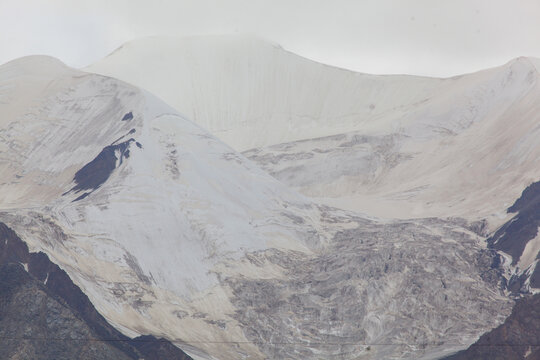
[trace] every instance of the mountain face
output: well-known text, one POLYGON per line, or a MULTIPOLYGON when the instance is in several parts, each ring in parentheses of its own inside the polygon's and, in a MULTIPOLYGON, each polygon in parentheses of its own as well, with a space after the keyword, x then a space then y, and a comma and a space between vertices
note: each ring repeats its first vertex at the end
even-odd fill
POLYGON ((445 360, 465 360, 482 359, 505 360, 519 360, 523 359, 530 360, 540 359, 540 327, 540 321, 540 294, 534 294, 518 300, 510 315, 503 324, 491 331, 485 334, 474 344, 466 350, 445 358, 445 360))
MULTIPOLYGON (((445 80, 356 74, 307 61, 274 46, 252 41, 211 38, 204 42, 188 39, 169 52, 160 52, 171 40, 130 43, 105 60, 104 68, 125 70, 150 83, 131 85, 111 77, 74 70, 49 57, 25 57, 0 66, 0 223, 28 248, 28 253, 44 258, 85 295, 97 318, 106 320, 108 333, 125 340, 126 351, 114 345, 93 349, 105 359, 119 350, 149 358, 183 358, 184 352, 195 359, 437 359, 468 347, 480 336, 503 323, 513 307, 509 284, 518 277, 524 292, 535 292, 534 261, 529 261, 537 243, 527 220, 536 217, 536 184, 540 170, 536 165, 536 66, 528 59, 519 59, 501 68, 445 80), (505 236, 515 223, 529 225, 515 247, 522 249, 519 259, 505 236), (155 83, 158 95, 181 94, 182 102, 168 101, 184 115, 149 93, 155 83), (510 116, 516 118, 512 128, 502 127, 510 116)), ((6 274, 31 288, 25 291, 8 282, 5 293, 7 309, 18 309, 12 295, 26 291, 58 301, 38 315, 64 311, 63 335, 71 322, 94 337, 92 323, 82 315, 80 324, 70 318, 73 307, 48 292, 47 271, 36 274, 13 263, 31 264, 18 258, 7 262, 6 274)))
POLYGON ((255 162, 268 173, 295 190, 326 205, 386 218, 460 217, 472 222, 487 219, 488 231, 493 231, 509 219, 506 210, 529 184, 540 180, 540 171, 536 165, 540 150, 538 143, 540 115, 538 73, 540 61, 529 58, 519 58, 500 67, 448 79, 438 79, 408 76, 377 76, 352 72, 317 63, 288 52, 275 45, 247 37, 216 36, 180 39, 170 38, 148 38, 127 43, 109 56, 89 67, 89 71, 115 77, 149 90, 214 135, 255 162))
POLYGON ((1 322, 2 330, 2 345, 0 353, 3 359, 14 359, 18 358, 33 359, 70 359, 74 358, 87 359, 133 359, 114 347, 105 342, 94 341, 97 337, 83 322, 60 302, 49 295, 43 288, 43 284, 31 277, 20 264, 10 264, 0 266, 2 301, 2 318, 1 322))
POLYGON ((286 51, 277 45, 249 37, 233 36, 204 36, 187 38, 174 38, 156 37, 137 40, 125 44, 109 56, 85 69, 90 72, 111 76, 134 84, 151 92, 238 151, 281 143, 330 135, 357 130, 376 130, 382 126, 390 128, 394 125, 383 117, 391 111, 393 119, 398 119, 405 111, 392 111, 399 108, 405 109, 426 99, 434 91, 439 90, 443 82, 436 79, 405 76, 385 77, 361 74, 324 65, 308 60, 286 51))
POLYGON ((534 273, 540 242, 537 236, 537 207, 531 206, 514 217, 509 206, 520 197, 523 190, 540 179, 539 157, 540 115, 539 59, 520 57, 500 67, 446 79, 438 79, 409 76, 378 76, 356 73, 316 63, 288 52, 278 46, 248 37, 217 36, 180 39, 168 38, 148 38, 128 43, 87 69, 119 78, 152 91, 237 150, 282 183, 319 203, 383 218, 459 218, 481 230, 491 248, 501 252, 501 263, 512 292, 522 287, 527 292, 538 287, 534 273))
POLYGON ((157 359, 161 358, 187 360, 192 359, 168 342, 150 336, 130 339, 116 330, 98 313, 81 290, 73 284, 65 272, 51 262, 44 253, 30 253, 25 243, 10 229, 4 224, 0 223, 0 355, 2 359, 139 359, 157 359), (164 346, 170 349, 166 357, 154 357, 164 346))
POLYGON ((490 247, 510 255, 512 260, 511 265, 515 266, 515 270, 512 276, 509 280, 509 289, 514 292, 522 292, 526 293, 540 289, 540 266, 538 266, 540 258, 540 238, 538 235, 538 229, 540 225, 540 182, 536 182, 527 187, 513 205, 506 210, 510 213, 516 213, 516 215, 501 227, 487 240, 490 247))

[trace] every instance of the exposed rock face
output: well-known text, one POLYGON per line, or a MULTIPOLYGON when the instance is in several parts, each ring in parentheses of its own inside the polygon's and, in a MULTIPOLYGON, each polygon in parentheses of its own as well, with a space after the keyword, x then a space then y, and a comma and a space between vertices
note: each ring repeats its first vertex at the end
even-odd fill
POLYGON ((477 360, 481 359, 498 360, 536 360, 540 359, 540 294, 525 297, 517 301, 510 316, 497 328, 485 334, 474 344, 467 349, 451 356, 445 358, 445 360, 477 360))
POLYGON ((50 261, 44 253, 30 253, 25 243, 9 228, 0 222, 0 359, 86 359, 90 360, 111 359, 148 359, 170 359, 187 360, 191 358, 169 342, 151 337, 144 337, 130 339, 113 328, 95 309, 88 299, 78 287, 74 285, 66 273, 50 261))
POLYGON ((540 225, 540 181, 532 184, 524 190, 520 198, 516 200, 514 204, 507 209, 508 213, 518 213, 514 217, 501 227, 488 241, 491 246, 497 250, 501 250, 512 256, 512 265, 517 264, 528 242, 536 237, 538 233, 538 228, 540 225))
MULTIPOLYGON (((74 177, 74 181, 76 184, 70 191, 78 192, 88 190, 92 191, 98 188, 108 179, 112 172, 117 166, 121 165, 124 159, 129 157, 129 144, 136 141, 132 138, 124 142, 117 144, 112 144, 104 148, 93 160, 77 171, 74 177)), ((75 199, 80 200, 81 198, 75 199)))
POLYGON ((114 359, 125 360, 137 358, 124 353, 110 342, 102 342, 97 334, 93 331, 61 300, 49 293, 44 285, 26 272, 21 264, 9 263, 0 266, 0 358, 5 359, 105 359, 114 359))
POLYGON ((140 353, 144 355, 144 360, 190 360, 192 359, 167 340, 149 335, 144 335, 130 340, 129 344, 136 348, 140 353))
MULTIPOLYGON (((495 360, 540 359, 540 294, 530 295, 540 287, 540 268, 538 264, 540 257, 539 247, 536 245, 540 223, 540 182, 535 182, 526 188, 521 195, 507 211, 516 215, 503 225, 487 240, 490 247, 511 256, 511 263, 506 264, 507 270, 513 271, 506 287, 512 294, 528 294, 516 301, 511 315, 497 328, 483 335, 477 342, 467 349, 447 358, 447 360, 491 359, 495 360)), ((493 268, 504 268, 502 263, 493 263, 493 268)))
POLYGON ((498 229, 488 240, 490 247, 504 252, 512 257, 511 265, 516 268, 513 275, 509 280, 509 289, 515 293, 526 293, 534 289, 540 288, 540 266, 538 266, 540 258, 540 238, 538 235, 538 230, 540 226, 540 181, 532 184, 527 187, 513 205, 507 209, 508 213, 518 213, 498 229))
POLYGON ((481 279, 487 277, 494 255, 488 250, 474 250, 474 238, 462 229, 435 219, 428 219, 418 222, 402 222, 384 226, 367 221, 360 222, 359 227, 339 232, 330 246, 311 256, 299 253, 268 251, 253 255, 252 263, 273 263, 286 271, 281 279, 267 279, 231 278, 227 280, 232 288, 238 317, 249 340, 260 345, 268 359, 424 359, 464 345, 464 340, 473 336, 475 325, 504 317, 508 310, 507 302, 493 294, 499 286, 500 275, 492 274, 493 286, 490 291, 485 288, 481 279), (457 271, 469 275, 455 277, 457 271), (429 229, 435 227, 441 232, 435 233, 429 229))

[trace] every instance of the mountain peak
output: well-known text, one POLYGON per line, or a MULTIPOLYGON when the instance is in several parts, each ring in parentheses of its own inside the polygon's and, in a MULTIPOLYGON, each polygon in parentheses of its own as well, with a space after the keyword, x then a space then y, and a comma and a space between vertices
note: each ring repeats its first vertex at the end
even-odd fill
POLYGON ((526 71, 532 71, 538 74, 540 67, 540 59, 532 57, 521 56, 511 60, 503 66, 505 67, 512 68, 512 69, 517 68, 523 68, 525 72, 526 71))
POLYGON ((27 73, 32 73, 41 72, 43 69, 48 71, 56 69, 69 69, 63 62, 56 58, 48 55, 30 55, 15 59, 1 65, 0 64, 0 69, 7 67, 14 68, 18 68, 27 73))
POLYGON ((235 51, 242 47, 264 49, 262 48, 272 49, 270 48, 283 50, 282 46, 269 40, 254 35, 246 34, 223 34, 221 35, 197 35, 181 37, 182 36, 165 36, 159 35, 142 37, 128 41, 123 44, 109 54, 106 58, 120 53, 127 52, 137 51, 138 53, 152 51, 164 51, 167 56, 172 52, 177 51, 190 51, 190 49, 202 49, 217 50, 225 48, 237 49, 235 51))

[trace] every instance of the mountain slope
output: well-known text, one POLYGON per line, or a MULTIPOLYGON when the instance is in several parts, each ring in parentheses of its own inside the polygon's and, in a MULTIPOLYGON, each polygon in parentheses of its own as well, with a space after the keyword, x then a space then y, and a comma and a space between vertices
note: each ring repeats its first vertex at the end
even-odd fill
POLYGON ((540 181, 530 185, 523 191, 521 196, 516 200, 512 206, 507 209, 507 213, 517 213, 513 217, 493 233, 487 241, 490 248, 498 250, 508 255, 510 259, 506 265, 509 271, 508 287, 511 292, 518 293, 540 292, 540 266, 537 265, 540 261, 540 238, 538 235, 538 229, 540 225, 540 181))
POLYGON ((393 126, 391 120, 399 119, 406 111, 430 97, 434 91, 439 91, 443 82, 436 79, 406 76, 377 76, 361 74, 316 63, 284 50, 278 46, 255 38, 240 36, 202 36, 185 38, 151 37, 128 42, 107 57, 84 70, 115 77, 148 90, 237 150, 241 150, 291 141, 312 138, 369 128, 375 131, 393 126))
POLYGON ((484 335, 474 344, 466 350, 464 350, 444 359, 446 360, 474 360, 478 359, 509 360, 533 360, 540 359, 540 330, 539 326, 540 312, 540 294, 536 294, 518 300, 510 316, 500 326, 484 335))
POLYGON ((273 44, 247 37, 228 36, 185 38, 148 38, 129 42, 107 57, 89 67, 89 71, 116 77, 149 90, 235 149, 241 151, 278 179, 302 193, 328 205, 378 216, 404 218, 433 216, 462 217, 471 222, 487 219, 489 230, 494 230, 508 219, 505 210, 526 186, 540 178, 540 169, 536 166, 539 111, 538 59, 520 58, 500 67, 447 79, 438 79, 396 75, 379 76, 357 73, 320 64, 295 55, 273 44))
POLYGON ((314 203, 264 172, 252 162, 145 91, 112 78, 75 71, 50 58, 28 57, 0 66, 0 145, 3 151, 0 160, 0 219, 17 233, 33 252, 42 251, 67 273, 111 324, 129 337, 150 334, 170 340, 195 359, 326 358, 351 359, 362 358, 431 359, 466 347, 485 331, 498 325, 510 311, 511 301, 500 293, 500 274, 490 266, 496 258, 478 235, 463 226, 463 222, 430 218, 405 221, 383 221, 314 203))
POLYGON ((0 354, 3 359, 74 359, 154 359, 155 351, 167 346, 171 349, 167 359, 187 360, 192 359, 173 345, 151 337, 129 339, 110 326, 102 316, 98 314, 88 299, 78 287, 74 285, 64 271, 50 261, 44 253, 29 253, 27 247, 15 233, 4 224, 0 223, 0 344, 0 354), (145 347, 139 351, 142 339, 145 347))
POLYGON ((70 359, 74 358, 85 359, 134 359, 127 356, 106 342, 92 341, 98 337, 87 328, 85 324, 55 299, 48 296, 41 283, 31 278, 21 265, 17 264, 1 265, 0 270, 1 277, 0 290, 2 295, 0 312, 2 315, 0 336, 2 336, 0 355, 4 359, 15 359, 19 358, 34 359, 70 359), (31 321, 42 316, 43 321, 31 321))
MULTIPOLYGON (((459 97, 455 104, 449 103, 444 106, 426 104, 422 113, 410 112, 408 116, 417 120, 414 124, 386 134, 372 135, 367 132, 359 131, 254 149, 243 153, 278 179, 305 194, 327 204, 380 216, 407 217, 437 216, 442 217, 463 217, 470 221, 487 219, 489 229, 494 230, 508 219, 506 209, 520 194, 523 189, 540 178, 540 173, 536 164, 540 151, 536 141, 538 134, 540 90, 537 73, 528 59, 519 59, 500 68, 466 76, 462 80, 474 85, 473 90, 485 94, 479 99, 468 99, 472 119, 463 129, 452 128, 452 119, 460 114, 459 97), (433 112, 441 112, 438 124, 434 122, 433 112), (470 77, 481 77, 482 81, 475 84, 470 77)), ((448 94, 448 101, 456 98, 456 94, 448 94)), ((468 98, 467 93, 459 95, 468 98)))

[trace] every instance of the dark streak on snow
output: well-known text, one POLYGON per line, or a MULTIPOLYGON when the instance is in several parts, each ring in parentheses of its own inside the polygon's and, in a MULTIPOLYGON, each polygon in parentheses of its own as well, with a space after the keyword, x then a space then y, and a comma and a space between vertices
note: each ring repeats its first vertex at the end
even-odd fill
POLYGON ((74 181, 78 184, 71 190, 78 192, 84 190, 94 190, 101 186, 110 176, 112 172, 116 167, 117 161, 119 161, 119 165, 121 165, 130 144, 135 139, 131 139, 116 145, 110 145, 104 148, 96 157, 77 172, 74 177, 74 181), (117 156, 118 153, 119 159, 117 156))
POLYGON ((124 259, 126 263, 136 274, 140 281, 148 285, 151 285, 151 281, 149 277, 145 275, 137 260, 133 255, 126 251, 126 254, 124 254, 124 259))
POLYGON ((125 138, 129 135, 131 135, 135 133, 136 132, 136 128, 135 130, 134 128, 130 130, 127 134, 120 137, 113 142, 112 143, 111 145, 113 145, 117 143, 121 140, 125 138))
POLYGON ((87 197, 90 193, 91 192, 86 192, 84 193, 72 201, 73 202, 75 202, 83 199, 87 197))
POLYGON ((90 162, 77 171, 73 179, 76 184, 72 189, 62 195, 72 192, 78 193, 82 191, 87 191, 79 197, 72 201, 77 201, 82 200, 108 180, 115 168, 123 163, 123 160, 129 158, 130 154, 129 147, 131 143, 136 141, 132 138, 119 144, 112 144, 103 148, 101 152, 90 162))
POLYGON ((127 113, 126 113, 122 119, 122 121, 128 121, 133 119, 133 113, 131 112, 127 113))

